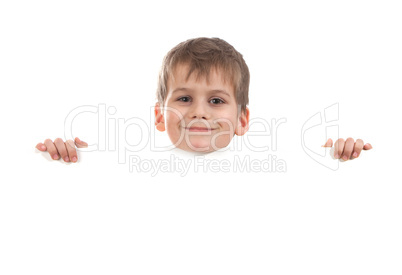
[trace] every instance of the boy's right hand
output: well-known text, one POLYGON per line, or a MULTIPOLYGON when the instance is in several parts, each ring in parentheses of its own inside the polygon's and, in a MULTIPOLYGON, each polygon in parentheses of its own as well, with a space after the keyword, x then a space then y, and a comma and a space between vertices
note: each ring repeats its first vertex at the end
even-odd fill
POLYGON ((73 140, 67 140, 65 143, 61 138, 57 138, 53 141, 47 138, 43 143, 38 143, 36 146, 37 149, 43 152, 48 151, 52 159, 57 160, 61 156, 65 162, 70 162, 70 160, 73 162, 77 162, 78 158, 77 157, 77 153, 75 147, 80 148, 84 148, 89 146, 86 142, 82 141, 77 137, 73 140))

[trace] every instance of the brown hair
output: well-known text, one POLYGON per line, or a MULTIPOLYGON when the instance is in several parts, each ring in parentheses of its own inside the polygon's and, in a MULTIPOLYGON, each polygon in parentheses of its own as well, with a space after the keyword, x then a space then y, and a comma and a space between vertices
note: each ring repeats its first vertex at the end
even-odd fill
POLYGON ((211 38, 202 37, 198 38, 190 39, 180 43, 168 52, 163 61, 162 67, 160 71, 157 92, 157 99, 160 104, 164 104, 167 96, 167 86, 168 78, 173 76, 174 70, 178 64, 189 64, 189 69, 186 81, 194 71, 196 74, 196 78, 202 77, 206 77, 207 82, 209 82, 209 73, 212 68, 220 69, 223 73, 225 81, 229 80, 235 89, 236 103, 241 106, 241 111, 245 113, 248 102, 248 96, 250 77, 249 69, 244 60, 242 55, 232 46, 224 40, 217 38, 211 38))

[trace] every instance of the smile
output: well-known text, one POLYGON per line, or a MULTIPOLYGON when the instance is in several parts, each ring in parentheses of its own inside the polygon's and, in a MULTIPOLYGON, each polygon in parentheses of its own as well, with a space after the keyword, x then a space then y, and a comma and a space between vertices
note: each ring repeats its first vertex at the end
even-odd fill
POLYGON ((185 127, 186 130, 193 132, 208 132, 213 130, 217 130, 215 129, 208 128, 202 127, 189 127, 191 128, 185 127))

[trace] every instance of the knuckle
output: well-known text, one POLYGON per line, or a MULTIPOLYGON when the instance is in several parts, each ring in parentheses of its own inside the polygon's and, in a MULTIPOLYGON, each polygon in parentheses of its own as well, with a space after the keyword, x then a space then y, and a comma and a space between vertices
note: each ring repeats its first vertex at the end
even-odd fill
POLYGON ((70 150, 74 149, 74 142, 71 140, 67 140, 65 143, 68 150, 70 150))
POLYGON ((47 139, 43 142, 48 143, 53 143, 51 139, 47 139))
POLYGON ((364 143, 362 139, 357 139, 356 142, 363 143, 364 143))
POLYGON ((349 138, 348 137, 346 141, 354 142, 354 139, 350 137, 349 138))
POLYGON ((339 138, 338 141, 339 142, 344 142, 344 139, 343 138, 339 138))
POLYGON ((63 142, 64 141, 60 138, 56 138, 54 142, 61 143, 59 142, 63 142))

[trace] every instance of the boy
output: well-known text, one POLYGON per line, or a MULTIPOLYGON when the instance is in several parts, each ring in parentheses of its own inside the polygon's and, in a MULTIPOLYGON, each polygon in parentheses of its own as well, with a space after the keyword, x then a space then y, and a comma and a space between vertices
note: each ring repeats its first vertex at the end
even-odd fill
MULTIPOLYGON (((248 68, 241 54, 232 46, 222 39, 201 37, 182 42, 168 52, 164 59, 160 73, 157 94, 157 102, 155 106, 155 126, 160 131, 166 131, 171 141, 177 148, 187 151, 209 153, 225 147, 229 144, 234 135, 244 135, 248 130, 249 122, 248 95, 250 76, 248 68)), ((41 151, 47 151, 55 159, 59 159, 59 155, 66 161, 77 162, 77 157, 74 142, 70 140, 64 143, 62 139, 56 139, 54 143, 47 138, 44 144, 40 143, 35 147, 41 151)), ((359 139, 355 142, 350 138, 345 141, 340 138, 335 144, 335 157, 346 160, 358 157, 362 149, 372 149, 370 144, 364 145, 363 141, 359 139)), ((75 143, 76 147, 86 147, 85 143, 76 138, 75 143)), ((332 142, 330 138, 324 146, 332 148, 332 142)))
POLYGON ((176 147, 187 151, 212 152, 227 146, 234 135, 242 135, 247 132, 249 121, 248 97, 249 81, 249 70, 241 54, 225 41, 217 38, 195 38, 181 43, 172 49, 165 57, 160 74, 157 95, 158 101, 155 106, 155 126, 160 131, 166 131, 171 141, 176 147))

